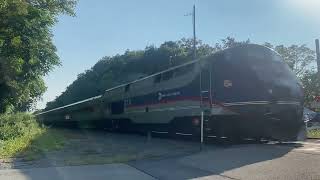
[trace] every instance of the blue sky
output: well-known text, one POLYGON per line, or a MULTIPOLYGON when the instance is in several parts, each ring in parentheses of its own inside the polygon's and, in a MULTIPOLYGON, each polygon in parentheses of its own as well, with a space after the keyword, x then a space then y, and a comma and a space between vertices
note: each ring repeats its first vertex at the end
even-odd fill
POLYGON ((93 66, 102 56, 111 56, 122 53, 127 49, 134 50, 143 49, 148 45, 159 45, 165 41, 174 40, 192 36, 192 24, 191 17, 183 16, 191 11, 193 4, 196 4, 197 30, 197 38, 209 44, 213 45, 221 39, 230 36, 240 40, 250 39, 253 43, 269 42, 273 44, 306 44, 313 49, 314 38, 320 38, 320 22, 317 18, 317 9, 320 9, 320 0, 314 0, 135 0, 79 0, 76 10, 76 17, 60 16, 59 21, 53 29, 54 40, 62 65, 53 70, 45 79, 48 89, 43 97, 43 101, 38 102, 37 107, 42 109, 47 102, 52 100, 63 92, 67 86, 75 80, 78 74, 93 66))

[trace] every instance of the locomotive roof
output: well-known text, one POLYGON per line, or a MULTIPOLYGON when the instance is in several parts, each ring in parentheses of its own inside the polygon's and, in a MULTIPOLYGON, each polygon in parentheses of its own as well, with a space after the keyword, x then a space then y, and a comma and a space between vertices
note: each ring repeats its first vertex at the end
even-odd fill
POLYGON ((68 107, 72 106, 86 102, 94 100, 102 97, 102 95, 98 95, 100 96, 97 96, 86 99, 79 101, 63 106, 58 107, 47 111, 41 112, 35 115, 39 115, 54 111, 68 107))
POLYGON ((158 72, 142 78, 126 83, 116 86, 112 88, 110 88, 104 91, 106 92, 122 87, 123 87, 129 84, 135 83, 141 81, 142 81, 151 77, 167 72, 181 67, 191 64, 195 63, 199 61, 199 59, 195 60, 193 60, 189 62, 176 66, 169 68, 163 71, 158 72))
MULTIPOLYGON (((201 59, 192 60, 192 61, 179 65, 169 68, 163 71, 158 72, 142 78, 129 82, 113 87, 106 90, 104 91, 107 92, 108 92, 118 88, 125 87, 126 85, 135 83, 155 76, 172 70, 177 69, 181 67, 196 63, 196 62, 200 62, 201 59)), ((47 111, 41 112, 35 115, 39 115, 54 111, 69 107, 83 103, 91 101, 97 99, 101 98, 104 95, 100 95, 79 101, 66 105, 55 108, 47 111)), ((262 47, 267 48, 273 51, 273 50, 265 46, 254 44, 242 44, 237 46, 229 48, 216 52, 208 56, 212 56, 224 53, 227 51, 230 51, 237 48, 252 47, 262 47)))
MULTIPOLYGON (((199 59, 193 60, 192 61, 175 66, 167 69, 150 75, 133 81, 129 82, 113 87, 106 90, 104 91, 106 92, 122 87, 123 87, 129 84, 135 83, 141 81, 142 81, 149 78, 166 72, 191 64, 198 62, 203 58, 199 59)), ((275 51, 265 46, 260 45, 256 44, 243 44, 236 46, 219 51, 205 57, 215 56, 213 55, 222 54, 226 52, 226 51, 230 51, 237 48, 252 47, 258 47, 267 48, 273 51, 275 51)))
MULTIPOLYGON (((149 78, 165 72, 173 70, 178 68, 184 66, 198 62, 200 60, 194 60, 189 62, 188 62, 181 65, 176 66, 171 68, 165 69, 167 70, 161 71, 156 73, 139 79, 126 83, 110 88, 104 91, 107 92, 108 92, 118 88, 124 87, 129 84, 135 83, 149 78)), ((51 109, 47 111, 41 112, 35 115, 39 115, 47 113, 61 109, 69 107, 83 103, 91 101, 102 97, 102 95, 98 95, 90 98, 79 101, 66 105, 51 109)))

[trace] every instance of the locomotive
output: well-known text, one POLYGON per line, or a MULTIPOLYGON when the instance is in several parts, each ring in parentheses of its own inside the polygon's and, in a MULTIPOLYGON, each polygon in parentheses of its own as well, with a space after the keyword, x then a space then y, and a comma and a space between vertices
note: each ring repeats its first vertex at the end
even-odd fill
POLYGON ((206 57, 185 63, 134 81, 123 84, 106 90, 104 94, 60 107, 43 111, 37 115, 40 121, 46 124, 59 125, 73 125, 88 124, 116 131, 141 132, 151 132, 157 134, 164 134, 171 137, 181 136, 200 137, 200 118, 203 118, 203 138, 224 138, 234 140, 242 138, 247 138, 281 140, 294 140, 304 123, 302 119, 303 111, 303 92, 301 84, 280 55, 273 50, 264 46, 253 44, 245 44, 223 50, 206 57))

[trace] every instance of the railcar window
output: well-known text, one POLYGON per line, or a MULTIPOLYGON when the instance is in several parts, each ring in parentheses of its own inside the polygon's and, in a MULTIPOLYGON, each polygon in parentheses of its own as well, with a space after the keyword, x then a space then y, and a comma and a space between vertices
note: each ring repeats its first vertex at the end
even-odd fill
POLYGON ((161 79, 161 74, 157 74, 159 75, 156 75, 154 79, 154 83, 160 83, 161 79))
POLYGON ((73 112, 93 112, 94 111, 92 107, 82 107, 82 108, 71 110, 73 112))
POLYGON ((162 80, 166 81, 172 78, 173 76, 173 71, 167 71, 169 72, 165 72, 162 76, 162 80))
POLYGON ((94 112, 94 108, 92 107, 88 107, 87 106, 86 111, 90 112, 94 112))
POLYGON ((124 101, 119 101, 115 102, 112 102, 111 105, 111 113, 114 114, 122 114, 124 111, 124 101))

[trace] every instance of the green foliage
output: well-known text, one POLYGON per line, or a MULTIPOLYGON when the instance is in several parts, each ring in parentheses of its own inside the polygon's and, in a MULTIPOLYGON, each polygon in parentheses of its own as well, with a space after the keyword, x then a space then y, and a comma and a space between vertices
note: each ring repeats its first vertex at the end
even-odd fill
MULTIPOLYGON (((26 160, 34 160, 40 158, 46 153, 51 151, 55 151, 63 149, 65 144, 65 138, 60 133, 60 132, 54 129, 50 129, 42 128, 40 133, 35 136, 32 136, 31 140, 27 147, 21 151, 19 151, 19 156, 21 156, 26 160)), ((25 138, 21 138, 17 140, 24 139, 25 138)))
POLYGON ((36 151, 47 152, 54 150, 58 150, 62 148, 63 148, 64 144, 65 144, 63 136, 59 134, 59 131, 52 129, 45 129, 45 133, 42 133, 41 136, 40 136, 32 142, 32 148, 29 148, 29 150, 33 148, 38 150, 36 151))
POLYGON ((316 96, 320 95, 320 82, 315 69, 315 65, 316 59, 314 51, 304 45, 293 45, 286 47, 283 45, 274 46, 269 43, 265 43, 266 46, 272 48, 279 53, 283 57, 285 61, 293 71, 300 80, 302 84, 304 89, 305 101, 305 106, 310 108, 311 104, 315 99, 316 96))
POLYGON ((304 45, 292 45, 287 47, 283 45, 274 46, 269 43, 265 43, 264 45, 273 49, 279 53, 283 57, 285 61, 289 66, 295 73, 298 78, 302 78, 307 74, 311 74, 314 69, 314 63, 316 58, 315 56, 315 52, 309 48, 304 45))
POLYGON ((9 157, 22 156, 25 158, 32 159, 37 157, 43 152, 55 150, 62 148, 64 144, 64 138, 54 131, 43 127, 39 126, 35 118, 32 114, 22 113, 18 113, 16 114, 4 114, 0 115, 0 158, 5 158, 9 157))
POLYGON ((73 9, 76 3, 74 0, 0 0, 0 112, 6 112, 16 110, 28 110, 34 102, 39 99, 46 89, 42 77, 48 73, 54 66, 59 65, 59 59, 56 53, 56 48, 52 42, 52 34, 50 29, 57 21, 57 16, 62 13, 70 15, 74 15, 73 9))
POLYGON ((18 114, 14 114, 8 115, 10 114, 4 114, 0 115, 0 140, 4 141, 16 138, 22 136, 26 131, 30 131, 30 129, 34 129, 39 127, 33 115, 29 114, 21 113, 16 113, 18 114))
POLYGON ((38 125, 33 115, 24 113, 18 113, 16 114, 4 114, 0 115, 0 157, 12 156, 28 147, 28 146, 31 142, 37 135, 42 133, 44 130, 38 126, 38 125))
POLYGON ((301 79, 302 83, 304 87, 305 99, 305 104, 307 107, 311 107, 311 104, 314 100, 315 102, 315 97, 320 95, 320 84, 319 75, 314 71, 307 71, 301 79))
POLYGON ((314 130, 309 130, 307 133, 307 137, 310 138, 320 138, 320 129, 312 129, 314 130))

